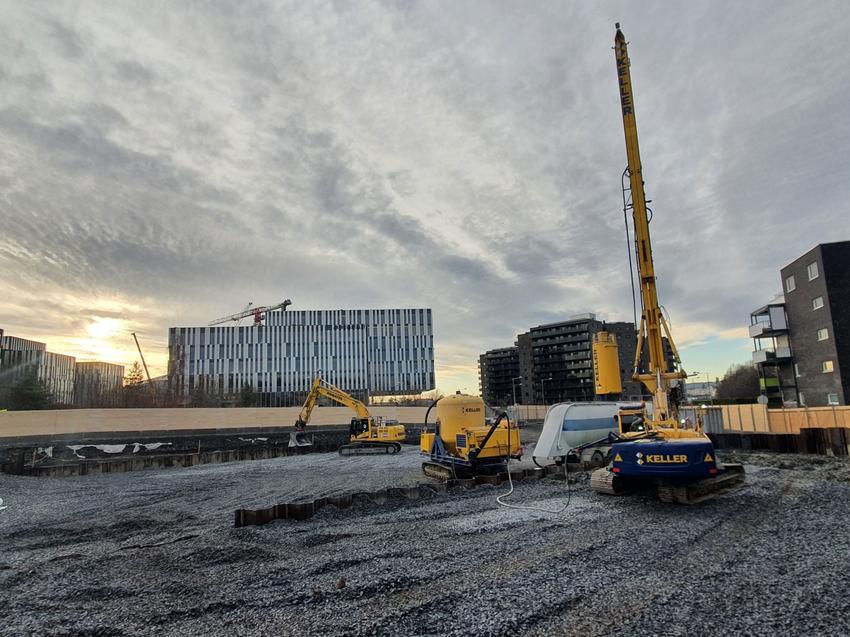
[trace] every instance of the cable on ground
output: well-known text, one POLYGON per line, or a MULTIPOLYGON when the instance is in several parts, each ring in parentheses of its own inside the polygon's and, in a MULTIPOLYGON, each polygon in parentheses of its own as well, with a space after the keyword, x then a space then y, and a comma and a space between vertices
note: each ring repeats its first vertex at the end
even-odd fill
POLYGON ((539 507, 527 505, 517 505, 508 503, 503 500, 513 494, 514 488, 509 465, 510 461, 506 464, 509 485, 510 487, 508 492, 496 497, 497 504, 509 508, 521 510, 531 510, 554 514, 558 514, 564 512, 571 502, 571 491, 568 473, 567 461, 563 463, 567 493, 567 501, 561 509, 555 510, 539 507))

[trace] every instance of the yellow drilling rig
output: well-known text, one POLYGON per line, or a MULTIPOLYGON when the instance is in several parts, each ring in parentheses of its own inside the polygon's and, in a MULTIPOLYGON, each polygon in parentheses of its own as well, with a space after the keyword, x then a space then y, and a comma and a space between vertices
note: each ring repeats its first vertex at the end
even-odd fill
MULTIPOLYGON (((639 487, 655 487, 661 501, 684 503, 696 502, 742 482, 744 478, 743 466, 718 464, 711 440, 700 428, 685 428, 678 420, 676 396, 681 382, 688 376, 683 369, 667 322, 664 317, 658 297, 650 236, 650 223, 640 157, 627 43, 617 22, 614 46, 628 164, 624 177, 628 177, 628 187, 624 184, 624 203, 626 211, 631 210, 634 234, 634 249, 640 289, 641 314, 634 365, 633 379, 642 382, 652 396, 651 411, 647 406, 622 410, 618 416, 619 432, 612 435, 611 462, 607 467, 592 473, 591 486, 597 492, 612 494, 627 493, 639 487), (663 336, 666 336, 675 364, 670 369, 665 353, 663 336), (648 355, 648 371, 640 370, 645 350, 648 355)), ((599 379, 611 378, 616 370, 606 368, 617 363, 617 356, 600 357, 599 379)))

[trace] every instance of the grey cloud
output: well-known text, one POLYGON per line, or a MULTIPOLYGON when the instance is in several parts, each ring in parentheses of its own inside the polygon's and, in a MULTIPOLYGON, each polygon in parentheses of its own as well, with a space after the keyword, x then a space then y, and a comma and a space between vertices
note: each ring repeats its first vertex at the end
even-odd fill
MULTIPOLYGON (((12 297, 64 289, 77 296, 143 298, 162 305, 153 329, 208 320, 253 302, 292 297, 296 307, 433 305, 440 344, 474 351, 509 344, 520 330, 582 311, 596 311, 615 321, 632 317, 619 182, 625 159, 611 43, 616 12, 630 39, 645 176, 656 214, 652 229, 663 301, 676 324, 701 322, 723 329, 746 324, 748 312, 778 290, 778 267, 819 241, 841 239, 848 178, 848 54, 827 44, 841 39, 846 21, 841 3, 822 3, 817 11, 792 3, 612 5, 413 3, 278 3, 258 2, 148 8, 113 4, 19 6, 7 13, 2 79, 11 89, 0 101, 0 265, 12 297)), ((0 301, 0 321, 24 327, 18 306, 0 301)), ((50 313, 58 331, 80 330, 78 318, 50 313)))

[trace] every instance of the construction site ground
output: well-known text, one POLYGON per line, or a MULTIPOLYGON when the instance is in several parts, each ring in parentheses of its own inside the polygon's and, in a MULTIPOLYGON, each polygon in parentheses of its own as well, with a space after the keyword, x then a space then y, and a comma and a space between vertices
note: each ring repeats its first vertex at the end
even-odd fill
POLYGON ((480 487, 423 500, 356 505, 343 511, 327 506, 306 522, 278 521, 262 527, 233 528, 234 509, 423 482, 417 448, 408 445, 400 455, 341 459, 335 454, 314 454, 257 461, 66 478, 37 478, 0 475, 0 586, 0 635, 633 635, 752 634, 775 635, 850 635, 850 462, 833 458, 763 454, 735 455, 747 465, 747 484, 710 502, 689 507, 662 504, 647 496, 620 498, 593 494, 581 478, 568 492, 564 481, 551 478, 518 482, 509 502, 561 512, 506 509, 495 502, 509 485, 480 487))

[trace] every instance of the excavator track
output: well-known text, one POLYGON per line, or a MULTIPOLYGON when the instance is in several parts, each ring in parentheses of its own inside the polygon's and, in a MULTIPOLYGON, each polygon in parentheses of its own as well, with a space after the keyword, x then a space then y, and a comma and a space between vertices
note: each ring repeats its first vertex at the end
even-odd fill
POLYGON ((401 451, 402 447, 400 443, 396 442, 389 442, 372 441, 368 442, 358 442, 345 445, 339 448, 338 452, 340 456, 355 456, 366 455, 395 454, 401 451))
POLYGON ((435 462, 423 462, 422 467, 424 475, 444 481, 452 480, 455 476, 451 468, 435 462))
POLYGON ((723 472, 717 476, 686 485, 677 486, 669 485, 659 485, 657 492, 659 500, 666 503, 693 504, 704 501, 742 484, 745 478, 743 464, 728 464, 723 467, 723 472))
POLYGON ((595 492, 613 495, 622 495, 626 494, 630 491, 626 486, 623 479, 619 476, 605 468, 601 468, 592 472, 590 482, 591 489, 595 492))

